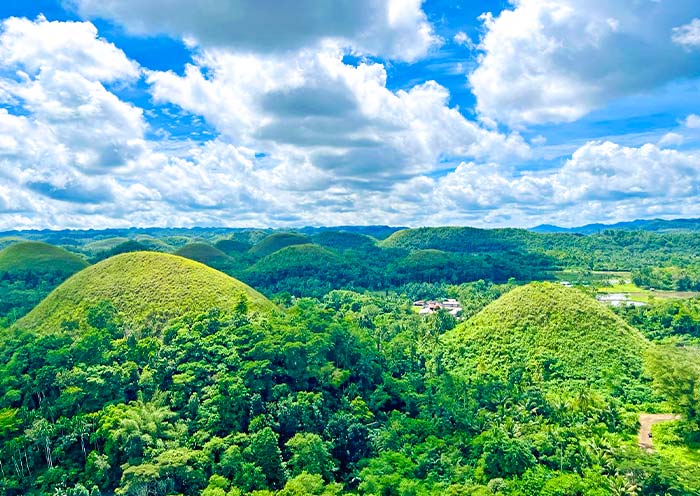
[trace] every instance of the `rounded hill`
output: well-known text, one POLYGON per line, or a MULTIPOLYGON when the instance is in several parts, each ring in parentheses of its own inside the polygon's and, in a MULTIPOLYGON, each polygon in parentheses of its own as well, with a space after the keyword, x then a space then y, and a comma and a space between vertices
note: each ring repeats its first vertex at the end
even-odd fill
POLYGON ((281 249, 289 246, 307 244, 311 243, 311 240, 307 237, 303 235, 294 233, 275 233, 266 237, 252 247, 249 251, 252 254, 258 257, 264 257, 273 253, 281 249))
POLYGON ((0 273, 12 273, 29 272, 40 273, 49 272, 70 275, 88 266, 87 262, 76 255, 56 246, 40 242, 23 241, 11 245, 0 251, 0 273))
POLYGON ((524 230, 512 229, 481 229, 469 227, 438 227, 434 228, 425 228, 407 229, 395 232, 379 244, 386 248, 397 248, 409 250, 420 250, 433 249, 450 252, 477 252, 501 250, 511 250, 520 248, 525 240, 530 239, 533 235, 524 230))
MULTIPOLYGON (((329 249, 313 244, 305 244, 285 247, 259 260, 252 266, 245 271, 245 280, 256 286, 266 286, 269 290, 269 285, 285 279, 295 281, 295 284, 305 284, 310 278, 326 282, 333 282, 335 286, 344 284, 348 281, 350 268, 339 255, 329 249)), ((281 289, 277 287, 273 289, 281 289)))
POLYGON ((73 276, 54 290, 33 310, 17 323, 17 327, 42 332, 49 332, 60 329, 64 321, 83 323, 88 309, 103 301, 110 301, 123 316, 125 324, 139 327, 152 320, 163 322, 191 311, 205 311, 216 306, 224 311, 231 309, 240 301, 242 294, 246 296, 250 310, 265 311, 274 309, 274 305, 262 295, 245 284, 203 264, 174 255, 152 252, 136 252, 115 256, 90 267, 73 276))
POLYGON ((251 248, 251 245, 242 241, 237 240, 233 239, 222 239, 214 242, 214 247, 225 253, 229 255, 246 252, 251 248))
POLYGON ((577 381, 607 389, 616 389, 639 378, 642 372, 644 350, 649 346, 640 332, 626 324, 609 309, 581 291, 550 283, 534 283, 512 290, 446 335, 446 341, 455 365, 466 372, 485 373, 508 379, 524 372, 529 382, 555 381, 577 381))
POLYGON ((221 271, 228 273, 241 268, 240 263, 236 260, 217 248, 205 243, 189 243, 178 250, 173 254, 186 258, 197 261, 221 271))
POLYGON ((174 254, 186 258, 200 262, 209 266, 212 263, 225 262, 229 257, 222 251, 206 243, 190 243, 177 250, 174 254))
POLYGON ((312 236, 312 241, 319 245, 337 250, 359 250, 374 247, 376 243, 375 239, 369 236, 362 234, 350 232, 329 230, 317 233, 312 236))

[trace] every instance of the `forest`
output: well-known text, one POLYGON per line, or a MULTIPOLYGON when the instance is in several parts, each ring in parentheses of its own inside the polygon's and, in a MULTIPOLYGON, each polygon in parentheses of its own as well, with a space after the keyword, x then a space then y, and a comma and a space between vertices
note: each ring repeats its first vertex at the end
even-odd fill
POLYGON ((692 229, 653 231, 618 229, 586 234, 455 228, 396 229, 377 227, 281 231, 266 229, 182 229, 12 232, 0 237, 0 495, 266 496, 331 495, 403 496, 458 495, 636 496, 700 494, 700 298, 695 296, 700 236, 692 229), (639 288, 685 292, 667 299, 660 291, 644 305, 611 307, 596 300, 598 277, 610 271, 625 271, 639 288), (457 318, 444 311, 419 316, 414 300, 457 298, 463 311, 457 318), (651 425, 653 448, 640 447, 640 414, 669 414, 676 420, 651 425), (573 284, 561 284, 562 273, 590 274, 573 284))

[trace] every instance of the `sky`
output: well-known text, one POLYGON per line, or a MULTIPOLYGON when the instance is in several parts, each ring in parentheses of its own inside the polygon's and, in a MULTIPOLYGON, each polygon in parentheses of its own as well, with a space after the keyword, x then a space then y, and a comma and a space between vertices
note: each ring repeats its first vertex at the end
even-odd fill
POLYGON ((266 0, 3 0, 0 4, 0 230, 172 226, 284 227, 381 224, 411 226, 464 225, 483 227, 528 227, 545 223, 567 226, 648 218, 700 217, 700 2, 692 0, 266 0))

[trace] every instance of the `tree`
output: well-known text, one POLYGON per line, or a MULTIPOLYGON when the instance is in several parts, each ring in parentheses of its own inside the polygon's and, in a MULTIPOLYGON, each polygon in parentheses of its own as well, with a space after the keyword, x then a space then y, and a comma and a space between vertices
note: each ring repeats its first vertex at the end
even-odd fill
POLYGON ((251 461, 261 468, 270 486, 274 488, 281 488, 284 484, 286 477, 285 471, 282 460, 281 452, 278 445, 279 440, 277 434, 270 427, 266 427, 251 436, 251 441, 245 453, 251 461))
POLYGON ((681 347, 665 347, 657 346, 648 353, 647 366, 648 372, 651 376, 655 387, 687 420, 696 424, 700 423, 700 353, 697 349, 681 347))
POLYGON ((329 450, 329 444, 323 441, 319 435, 311 433, 297 433, 284 445, 291 455, 287 463, 291 476, 296 476, 304 472, 321 475, 324 479, 328 481, 332 480, 333 473, 335 469, 335 465, 331 457, 329 450))

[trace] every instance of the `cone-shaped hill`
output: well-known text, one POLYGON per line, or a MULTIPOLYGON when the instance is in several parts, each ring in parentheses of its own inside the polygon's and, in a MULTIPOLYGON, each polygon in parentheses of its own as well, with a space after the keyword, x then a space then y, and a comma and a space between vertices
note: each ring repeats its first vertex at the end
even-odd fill
POLYGON ((151 318, 165 319, 176 317, 190 311, 205 311, 215 306, 225 311, 234 308, 242 294, 246 294, 250 310, 265 311, 273 310, 275 306, 261 294, 239 281, 200 263, 177 256, 153 252, 136 252, 119 255, 103 261, 76 274, 50 293, 48 297, 16 324, 18 328, 44 333, 59 329, 64 321, 83 322, 89 308, 105 300, 110 301, 123 315, 125 323, 138 327, 151 318))
POLYGON ((251 248, 251 245, 247 243, 233 239, 222 239, 214 243, 214 247, 228 255, 243 253, 247 251, 251 248))
POLYGON ((336 253, 326 248, 312 244, 304 244, 285 247, 261 259, 245 271, 245 280, 256 286, 265 286, 269 289, 268 285, 283 278, 293 278, 299 282, 312 278, 324 281, 331 281, 337 284, 342 284, 348 281, 348 273, 350 266, 336 253))
POLYGON ((229 273, 233 271, 242 269, 240 262, 215 247, 205 243, 189 243, 178 250, 173 254, 202 263, 208 266, 224 272, 229 273))
POLYGON ((648 344, 642 335, 593 298, 578 290, 551 283, 533 283, 513 290, 489 305, 479 313, 446 335, 445 339, 456 367, 466 372, 491 374, 505 379, 519 369, 526 370, 527 381, 579 381, 609 390, 637 379, 641 373, 644 352, 648 344))
POLYGON ((257 257, 265 257, 283 248, 294 245, 298 245, 311 243, 311 240, 307 237, 303 235, 294 233, 275 233, 266 237, 254 245, 249 251, 249 252, 257 257))
POLYGON ((376 243, 375 239, 367 235, 350 232, 340 231, 333 231, 329 230, 320 232, 312 236, 312 241, 317 244, 325 247, 337 250, 361 250, 375 247, 376 243))
POLYGON ((70 275, 88 266, 83 259, 61 248, 41 242, 17 242, 0 251, 0 273, 18 273, 25 272, 44 273, 49 272, 70 275))

